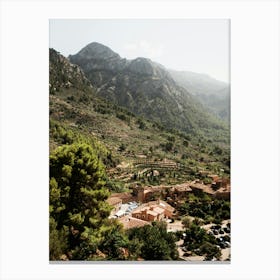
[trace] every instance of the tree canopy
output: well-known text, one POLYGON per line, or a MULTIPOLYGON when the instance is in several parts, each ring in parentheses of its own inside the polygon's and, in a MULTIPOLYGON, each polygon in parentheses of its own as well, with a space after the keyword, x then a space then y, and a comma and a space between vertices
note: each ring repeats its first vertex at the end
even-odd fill
MULTIPOLYGON (((57 148, 50 156, 50 223, 50 246, 57 243, 54 239, 61 239, 62 232, 68 236, 60 251, 50 256, 51 260, 57 258, 59 254, 68 252, 71 258, 85 259, 96 250, 97 246, 102 242, 106 233, 110 228, 110 222, 107 218, 110 212, 110 206, 105 202, 109 195, 109 191, 105 187, 105 175, 104 168, 91 146, 84 144, 74 144, 70 145, 64 145, 57 148)), ((54 251, 50 247, 50 254, 54 251)))
MULTIPOLYGON (((175 242, 177 237, 172 233, 167 231, 165 222, 154 222, 152 226, 147 225, 141 228, 135 228, 131 229, 128 235, 131 242, 135 245, 134 250, 137 251, 140 256, 146 260, 174 260, 178 259, 178 253, 175 242), (134 243, 137 241, 138 246, 134 243)), ((131 248, 132 253, 134 252, 131 248)))

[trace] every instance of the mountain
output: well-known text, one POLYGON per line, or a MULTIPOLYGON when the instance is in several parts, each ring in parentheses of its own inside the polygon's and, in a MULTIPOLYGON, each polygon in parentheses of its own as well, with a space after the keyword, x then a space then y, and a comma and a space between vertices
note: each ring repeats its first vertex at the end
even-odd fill
MULTIPOLYGON (((183 180, 193 179, 198 170, 213 170, 214 173, 221 169, 229 175, 229 152, 228 137, 219 136, 210 138, 200 135, 188 134, 164 128, 163 126, 149 119, 137 116, 128 110, 98 96, 98 86, 89 82, 83 70, 53 49, 50 49, 49 74, 49 83, 50 93, 49 100, 50 122, 50 151, 63 144, 70 144, 74 142, 86 142, 95 147, 104 163, 112 180, 125 180, 129 183, 134 172, 138 172, 133 164, 137 159, 145 157, 160 162, 166 159, 171 160, 184 167, 177 176, 170 180, 183 180), (114 173, 119 171, 118 164, 129 166, 127 176, 121 168, 121 175, 114 173), (115 168, 113 174, 111 168, 115 168)), ((106 53, 113 59, 110 53, 106 53)))
POLYGON ((217 80, 205 74, 201 74, 188 71, 184 71, 168 70, 172 77, 178 84, 186 89, 193 95, 197 97, 203 105, 209 109, 219 117, 229 123, 230 115, 230 86, 226 83, 217 80))
POLYGON ((54 94, 62 88, 74 88, 82 90, 89 88, 92 88, 91 82, 88 80, 82 70, 76 65, 70 63, 68 59, 61 55, 53 49, 49 49, 49 62, 50 60, 49 69, 49 86, 50 94, 54 94))
POLYGON ((202 74, 189 71, 179 71, 168 69, 169 72, 175 81, 183 87, 188 89, 191 93, 195 95, 200 94, 210 95, 215 94, 215 95, 220 93, 217 92, 224 90, 228 88, 228 84, 224 82, 215 79, 206 74, 202 74))
POLYGON ((79 65, 83 70, 90 81, 96 88, 97 95, 113 103, 126 108, 135 114, 159 123, 170 129, 174 128, 190 134, 199 133, 208 136, 215 134, 223 134, 228 133, 228 127, 205 109, 187 90, 176 83, 169 72, 163 66, 148 59, 140 57, 132 60, 122 58, 108 47, 98 43, 94 42, 85 47, 75 55, 70 55, 69 60, 73 63, 79 65))

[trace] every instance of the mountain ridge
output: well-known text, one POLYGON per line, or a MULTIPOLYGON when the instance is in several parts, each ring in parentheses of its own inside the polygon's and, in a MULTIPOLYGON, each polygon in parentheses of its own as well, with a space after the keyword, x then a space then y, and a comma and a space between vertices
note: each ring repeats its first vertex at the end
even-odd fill
POLYGON ((207 108, 219 118, 225 121, 229 124, 230 116, 230 84, 217 80, 206 74, 201 74, 189 71, 178 71, 169 69, 169 71, 174 80, 181 86, 189 91, 193 95, 207 108))
POLYGON ((97 88, 97 94, 102 97, 118 105, 126 108, 135 114, 161 123, 168 128, 174 128, 184 131, 188 133, 203 130, 204 133, 208 133, 210 129, 226 130, 226 124, 220 121, 203 107, 198 100, 194 97, 184 88, 176 83, 169 72, 165 67, 146 58, 138 58, 130 60, 121 57, 110 49, 110 53, 113 54, 113 59, 101 56, 103 46, 105 51, 108 52, 108 47, 98 43, 89 44, 75 55, 70 55, 69 60, 73 63, 79 65, 83 70, 88 78, 97 88), (94 52, 97 47, 99 52, 94 52))

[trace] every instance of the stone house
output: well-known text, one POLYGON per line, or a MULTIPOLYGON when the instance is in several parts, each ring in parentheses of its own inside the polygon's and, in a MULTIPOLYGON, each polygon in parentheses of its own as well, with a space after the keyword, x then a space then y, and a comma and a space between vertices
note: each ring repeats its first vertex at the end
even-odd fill
POLYGON ((172 206, 165 202, 161 200, 156 200, 158 201, 153 201, 143 204, 132 212, 132 217, 146 221, 152 222, 153 221, 161 221, 168 218, 171 218, 174 214, 175 209, 172 206))

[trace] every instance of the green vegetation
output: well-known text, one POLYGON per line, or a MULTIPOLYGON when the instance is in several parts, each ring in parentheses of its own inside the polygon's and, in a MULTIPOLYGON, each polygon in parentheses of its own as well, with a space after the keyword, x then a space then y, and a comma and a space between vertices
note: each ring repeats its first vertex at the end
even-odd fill
POLYGON ((73 259, 86 259, 95 250, 106 235, 110 226, 110 222, 107 218, 111 210, 109 206, 105 201, 109 197, 109 192, 105 187, 105 179, 104 168, 91 147, 85 144, 74 144, 61 146, 50 155, 50 216, 51 220, 50 231, 50 259, 56 259, 59 253, 61 254, 63 250, 70 251, 73 259), (63 240, 60 249, 53 247, 63 240))
POLYGON ((101 259, 114 260, 136 259, 140 257, 146 260, 166 260, 177 259, 178 255, 175 243, 175 235, 166 231, 166 224, 162 223, 155 223, 151 226, 133 229, 127 233, 123 231, 122 227, 116 221, 108 219, 111 208, 105 201, 109 197, 109 192, 106 186, 106 177, 104 171, 104 167, 92 147, 86 144, 73 144, 69 145, 64 145, 56 149, 50 156, 50 260, 57 260, 63 255, 72 260, 93 260, 98 259, 97 252, 101 250, 103 255, 101 259))
POLYGON ((54 120, 51 117, 50 122, 50 135, 51 151, 61 145, 77 143, 82 144, 84 143, 90 145, 96 151, 97 157, 101 159, 104 165, 108 167, 116 166, 118 162, 113 160, 112 154, 97 138, 91 137, 85 133, 81 133, 79 129, 75 127, 71 127, 54 120))
POLYGON ((203 193, 199 195, 190 194, 187 201, 178 208, 180 215, 187 215, 203 219, 205 223, 209 223, 213 222, 218 224, 223 220, 230 219, 230 202, 225 200, 220 199, 216 199, 210 198, 207 194, 203 193))
POLYGON ((128 231, 128 237, 131 243, 131 247, 130 247, 132 255, 136 258, 139 256, 146 260, 178 260, 178 253, 175 242, 177 241, 176 234, 166 231, 166 224, 162 222, 154 222, 152 226, 145 226, 141 228, 134 228, 128 231))
POLYGON ((205 256, 205 260, 211 260, 215 258, 219 260, 221 256, 221 252, 219 248, 216 246, 217 242, 214 236, 207 234, 207 232, 199 226, 194 223, 193 223, 187 227, 185 231, 184 244, 185 248, 189 251, 193 251, 198 255, 203 255, 205 256))

